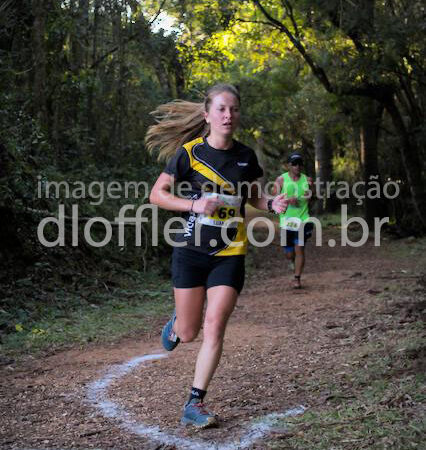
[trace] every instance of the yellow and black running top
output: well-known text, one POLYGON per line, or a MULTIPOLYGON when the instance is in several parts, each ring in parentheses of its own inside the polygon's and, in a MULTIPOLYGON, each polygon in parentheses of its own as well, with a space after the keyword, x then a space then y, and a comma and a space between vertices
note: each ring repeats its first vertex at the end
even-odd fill
MULTIPOLYGON (((258 162, 255 151, 234 139, 232 148, 225 150, 216 149, 210 146, 205 138, 201 137, 186 144, 178 150, 168 163, 164 172, 173 176, 176 183, 182 187, 181 191, 186 198, 197 199, 209 192, 241 197, 241 202, 236 215, 245 217, 245 205, 250 191, 249 187, 251 183, 263 175, 263 171, 258 162)), ((182 233, 177 234, 173 239, 177 242, 186 242, 186 247, 209 255, 222 256, 241 255, 247 253, 247 237, 244 223, 239 223, 233 227, 225 227, 208 225, 195 213, 184 212, 181 216, 185 219, 186 225, 182 233), (227 239, 223 239, 223 233, 227 239)), ((219 217, 234 216, 235 207, 228 206, 218 210, 219 217)), ((210 220, 214 222, 214 217, 210 220)))

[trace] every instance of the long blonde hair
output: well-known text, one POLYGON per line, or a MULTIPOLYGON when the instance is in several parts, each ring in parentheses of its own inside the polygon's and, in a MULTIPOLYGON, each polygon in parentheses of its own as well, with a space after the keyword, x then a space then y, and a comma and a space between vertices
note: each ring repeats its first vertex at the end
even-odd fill
POLYGON ((151 152, 158 151, 158 160, 167 159, 173 155, 180 146, 198 137, 207 136, 209 132, 209 126, 206 122, 204 116, 204 112, 208 112, 212 101, 215 96, 223 92, 228 92, 233 94, 241 104, 240 96, 237 88, 230 84, 216 84, 207 91, 204 102, 193 102, 180 100, 176 100, 159 106, 156 110, 150 113, 155 117, 157 123, 149 127, 145 139, 147 149, 151 152))

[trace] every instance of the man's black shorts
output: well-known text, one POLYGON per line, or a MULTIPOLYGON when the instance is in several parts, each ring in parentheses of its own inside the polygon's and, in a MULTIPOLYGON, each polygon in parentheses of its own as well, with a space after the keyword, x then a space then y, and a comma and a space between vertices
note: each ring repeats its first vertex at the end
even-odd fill
POLYGON ((207 289, 211 287, 222 285, 230 286, 235 288, 239 294, 244 286, 245 270, 245 255, 225 256, 219 256, 207 255, 191 249, 174 247, 173 251, 172 260, 172 276, 173 286, 177 288, 190 288, 203 286, 207 289))
POLYGON ((299 231, 293 231, 281 229, 282 236, 281 234, 281 244, 283 247, 285 252, 288 253, 293 252, 295 245, 299 245, 303 246, 306 241, 312 236, 314 226, 312 222, 308 222, 304 224, 303 237, 303 243, 299 241, 299 231))

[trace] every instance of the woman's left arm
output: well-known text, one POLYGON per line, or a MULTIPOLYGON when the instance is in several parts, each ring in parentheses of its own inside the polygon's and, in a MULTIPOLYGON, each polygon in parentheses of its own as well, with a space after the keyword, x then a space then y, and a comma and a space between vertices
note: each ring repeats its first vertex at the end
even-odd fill
POLYGON ((272 199, 271 205, 271 209, 276 213, 283 213, 287 209, 288 203, 287 195, 283 194, 273 197, 266 196, 264 192, 260 189, 258 183, 252 183, 250 186, 250 191, 248 196, 248 200, 249 204, 258 209, 269 211, 268 202, 272 199))

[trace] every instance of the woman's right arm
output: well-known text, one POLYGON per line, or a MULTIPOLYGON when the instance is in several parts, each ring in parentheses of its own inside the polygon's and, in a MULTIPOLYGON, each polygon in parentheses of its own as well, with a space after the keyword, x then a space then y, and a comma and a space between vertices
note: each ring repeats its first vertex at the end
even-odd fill
POLYGON ((182 198, 176 196, 171 193, 171 188, 174 183, 174 177, 164 172, 160 174, 151 191, 149 199, 151 204, 155 204, 164 209, 174 211, 190 211, 192 206, 193 200, 182 198))
POLYGON ((197 200, 186 199, 176 196, 171 193, 171 188, 174 183, 174 177, 164 172, 160 174, 151 191, 149 199, 151 204, 154 204, 164 209, 174 211, 192 211, 196 213, 201 213, 211 215, 221 203, 215 198, 201 198, 197 200))

